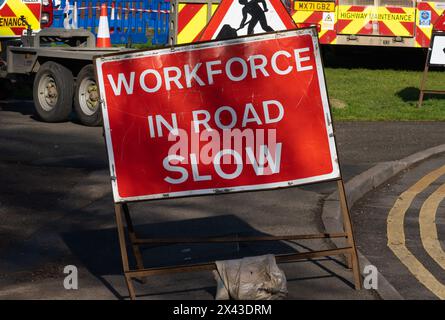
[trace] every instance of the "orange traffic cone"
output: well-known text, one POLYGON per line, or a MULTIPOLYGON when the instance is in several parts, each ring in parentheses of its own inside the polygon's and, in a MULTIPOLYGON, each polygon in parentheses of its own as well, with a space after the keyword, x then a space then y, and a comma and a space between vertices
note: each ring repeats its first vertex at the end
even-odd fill
POLYGON ((101 6, 101 10, 100 14, 98 31, 97 36, 96 47, 101 48, 106 48, 111 47, 111 43, 110 36, 108 20, 107 15, 107 7, 105 3, 104 2, 101 6))

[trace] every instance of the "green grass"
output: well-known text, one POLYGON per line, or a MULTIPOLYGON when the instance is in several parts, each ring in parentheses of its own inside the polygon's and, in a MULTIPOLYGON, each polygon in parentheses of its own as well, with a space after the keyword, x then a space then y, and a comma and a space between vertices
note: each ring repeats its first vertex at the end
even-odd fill
MULTIPOLYGON (((361 69, 331 68, 325 68, 328 90, 333 108, 333 115, 335 120, 368 120, 372 121, 387 120, 403 121, 414 120, 445 120, 445 95, 426 95, 422 107, 417 109, 420 83, 423 71, 383 70, 361 69), (343 108, 334 107, 340 104, 343 108)), ((428 76, 427 89, 445 90, 445 70, 440 71, 430 71, 428 76)))

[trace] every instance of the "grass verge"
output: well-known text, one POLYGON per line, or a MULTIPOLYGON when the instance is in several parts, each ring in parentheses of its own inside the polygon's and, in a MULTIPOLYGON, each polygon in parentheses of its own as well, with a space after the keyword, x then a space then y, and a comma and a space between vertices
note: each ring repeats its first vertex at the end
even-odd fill
MULTIPOLYGON (((417 109, 420 83, 423 71, 384 70, 374 69, 368 69, 326 68, 325 70, 333 114, 335 120, 391 121, 426 120, 445 120, 445 95, 426 95, 422 107, 417 109)), ((427 85, 427 89, 445 90, 445 74, 443 70, 429 72, 427 85)))

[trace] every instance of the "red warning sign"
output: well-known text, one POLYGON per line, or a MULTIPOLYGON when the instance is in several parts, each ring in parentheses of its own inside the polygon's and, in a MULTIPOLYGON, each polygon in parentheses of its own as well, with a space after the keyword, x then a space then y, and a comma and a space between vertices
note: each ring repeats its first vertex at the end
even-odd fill
POLYGON ((327 96, 316 31, 312 29, 301 29, 271 34, 267 34, 222 41, 200 43, 173 48, 123 53, 102 57, 95 60, 100 92, 114 197, 116 202, 285 187, 340 178, 339 170, 327 96))
POLYGON ((218 40, 234 38, 240 36, 256 34, 268 32, 288 30, 297 28, 295 23, 280 0, 223 0, 205 28, 200 38, 200 41, 211 40, 218 40))

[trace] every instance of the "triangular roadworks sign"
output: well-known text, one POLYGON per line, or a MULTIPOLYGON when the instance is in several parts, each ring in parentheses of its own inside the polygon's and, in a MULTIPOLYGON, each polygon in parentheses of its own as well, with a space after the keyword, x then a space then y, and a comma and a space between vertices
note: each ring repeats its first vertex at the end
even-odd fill
POLYGON ((199 40, 202 41, 218 39, 219 40, 252 34, 293 29, 297 27, 292 18, 280 0, 223 0, 218 7, 216 11, 205 28, 199 40))

